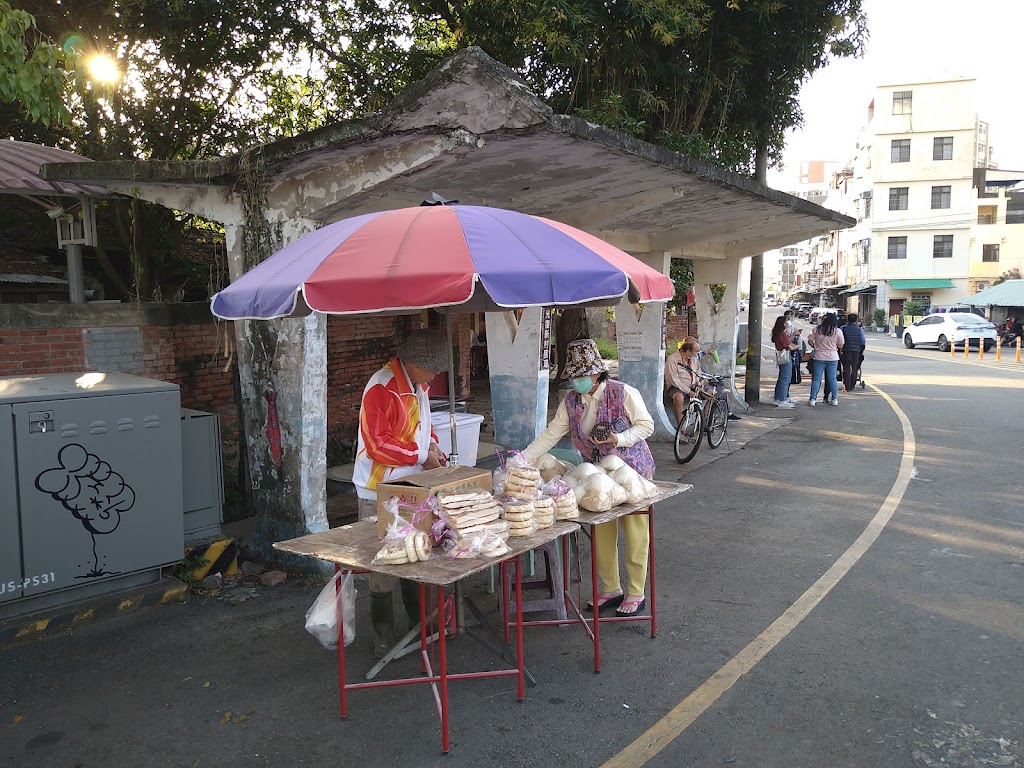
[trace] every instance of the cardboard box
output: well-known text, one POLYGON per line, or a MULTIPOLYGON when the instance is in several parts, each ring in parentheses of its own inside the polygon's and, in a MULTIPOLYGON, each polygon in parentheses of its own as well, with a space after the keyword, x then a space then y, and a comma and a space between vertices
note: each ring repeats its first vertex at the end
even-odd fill
MULTIPOLYGON (((490 471, 473 467, 459 466, 457 467, 442 467, 410 475, 389 483, 380 483, 377 487, 377 501, 378 533, 381 538, 385 536, 390 517, 384 510, 384 501, 397 496, 402 503, 417 507, 429 496, 440 492, 453 493, 462 491, 481 490, 492 492, 492 477, 490 471)), ((436 518, 418 520, 416 527, 427 532, 436 518)), ((402 517, 408 521, 408 516, 404 513, 402 517)))

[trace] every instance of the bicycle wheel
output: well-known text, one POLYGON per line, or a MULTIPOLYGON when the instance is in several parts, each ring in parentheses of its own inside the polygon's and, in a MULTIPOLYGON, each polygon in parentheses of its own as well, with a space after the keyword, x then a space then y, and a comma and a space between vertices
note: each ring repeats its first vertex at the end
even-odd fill
POLYGON ((674 443, 674 454, 678 463, 685 463, 692 459, 699 448, 703 429, 703 416, 700 407, 688 407, 684 413, 676 431, 674 443))
POLYGON ((707 430, 707 439, 708 445, 712 448, 716 448, 722 443, 726 436, 728 425, 728 409, 726 403, 720 398, 712 402, 709 416, 707 430))

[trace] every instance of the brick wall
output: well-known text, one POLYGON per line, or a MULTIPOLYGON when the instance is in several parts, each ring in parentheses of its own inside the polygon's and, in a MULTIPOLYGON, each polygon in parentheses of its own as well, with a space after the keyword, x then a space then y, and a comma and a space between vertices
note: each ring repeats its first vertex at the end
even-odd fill
MULTIPOLYGON (((421 322, 418 316, 385 317, 365 315, 349 317, 330 316, 327 324, 328 450, 328 462, 332 465, 351 461, 357 432, 359 403, 366 383, 394 354, 396 349, 421 322)), ((470 354, 469 345, 470 321, 469 315, 456 315, 454 331, 458 397, 469 395, 469 375, 470 354)), ((432 313, 429 325, 444 333, 444 317, 432 313)))
POLYGON ((237 457, 238 423, 234 380, 235 366, 229 352, 234 347, 233 332, 227 323, 214 321, 207 304, 117 305, 38 305, 0 305, 0 377, 85 371, 120 372, 176 383, 179 387, 182 407, 219 414, 225 462, 230 463, 237 457))

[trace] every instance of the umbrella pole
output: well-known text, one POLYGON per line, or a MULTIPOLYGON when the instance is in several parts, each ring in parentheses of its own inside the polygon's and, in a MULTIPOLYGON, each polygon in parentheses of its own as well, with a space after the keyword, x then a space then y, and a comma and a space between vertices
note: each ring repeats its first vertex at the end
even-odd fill
POLYGON ((448 360, 448 389, 451 447, 449 458, 449 466, 459 466, 458 453, 458 444, 455 405, 455 384, 453 315, 449 311, 446 315, 447 346, 448 360))

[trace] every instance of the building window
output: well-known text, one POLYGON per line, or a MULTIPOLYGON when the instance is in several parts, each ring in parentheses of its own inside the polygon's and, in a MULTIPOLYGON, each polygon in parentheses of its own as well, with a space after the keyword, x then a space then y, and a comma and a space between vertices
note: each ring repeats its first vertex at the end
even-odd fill
POLYGON ((978 216, 977 223, 980 225, 990 225, 996 223, 997 210, 997 206, 981 206, 978 210, 978 216))
POLYGON ((931 209, 947 209, 951 208, 951 186, 946 185, 944 186, 933 186, 931 189, 931 209))
POLYGON ((952 258, 953 254, 953 235, 935 235, 933 241, 933 258, 952 258))
POLYGON ((887 259, 907 259, 907 236, 890 236, 888 239, 888 250, 887 259))
POLYGON ((982 249, 982 262, 999 262, 999 251, 1000 247, 999 244, 983 244, 982 249))
POLYGON ((910 139, 891 140, 891 163, 902 163, 910 161, 910 139))
POLYGON ((932 293, 917 293, 911 292, 911 300, 916 303, 918 303, 927 308, 930 308, 932 303, 932 293))
POLYGON ((933 140, 933 160, 943 161, 948 160, 952 160, 953 144, 953 137, 935 137, 933 140))
POLYGON ((909 192, 909 187, 894 187, 889 190, 889 211, 908 210, 909 192))
POLYGON ((908 115, 912 113, 912 91, 894 91, 893 96, 893 104, 892 115, 908 115))

